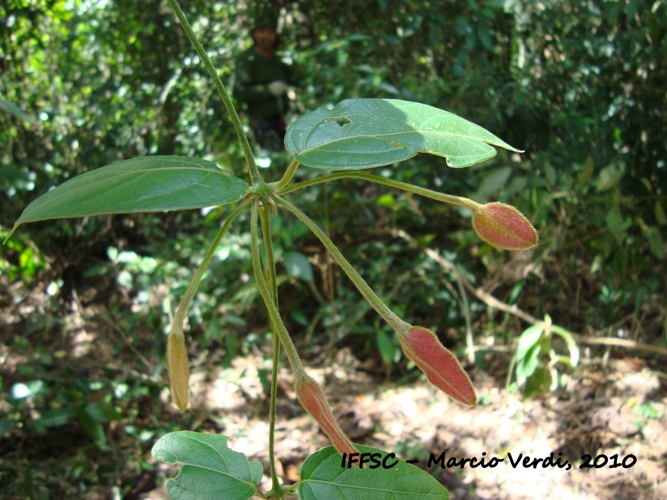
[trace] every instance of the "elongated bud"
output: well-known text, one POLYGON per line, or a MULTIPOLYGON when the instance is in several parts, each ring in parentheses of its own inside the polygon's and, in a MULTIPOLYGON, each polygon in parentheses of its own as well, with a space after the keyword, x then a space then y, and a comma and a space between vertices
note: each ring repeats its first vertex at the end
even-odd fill
POLYGON ((399 334, 399 340, 405 353, 426 375, 429 382, 459 402, 469 406, 476 406, 477 397, 472 382, 454 355, 442 345, 434 333, 423 327, 412 327, 404 334, 399 334))
POLYGON ((183 330, 179 325, 173 325, 168 337, 167 356, 171 391, 174 404, 178 408, 181 413, 187 409, 189 401, 189 363, 183 330))
POLYGON ((358 453, 352 443, 341 429, 332 412, 324 394, 319 385, 316 381, 309 377, 298 381, 297 380, 296 389, 297 396, 302 405, 317 422, 321 428, 329 438, 336 449, 342 454, 358 453))
POLYGON ((481 239, 495 247, 508 250, 525 250, 537 245, 539 239, 537 231, 524 215, 517 209, 509 205, 497 201, 483 205, 473 216, 473 228, 481 239))

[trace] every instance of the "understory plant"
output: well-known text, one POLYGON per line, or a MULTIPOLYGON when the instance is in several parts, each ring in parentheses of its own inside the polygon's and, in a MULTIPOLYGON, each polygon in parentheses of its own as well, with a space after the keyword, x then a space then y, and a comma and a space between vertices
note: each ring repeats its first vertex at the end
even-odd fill
POLYGON ((281 317, 272 240, 271 214, 294 216, 310 229, 376 312, 394 330, 406 356, 420 368, 432 384, 463 405, 475 406, 477 399, 473 385, 454 355, 428 329, 405 322, 375 293, 316 222, 288 199, 290 194, 314 185, 348 177, 376 183, 472 210, 472 226, 481 239, 495 247, 512 250, 529 249, 538 243, 538 234, 528 220, 515 208, 497 201, 482 205, 466 198, 439 192, 368 173, 367 169, 397 164, 422 152, 444 157, 448 166, 460 169, 494 157, 497 147, 520 152, 486 130, 456 115, 420 103, 383 99, 347 99, 331 109, 322 108, 301 117, 286 131, 285 146, 292 158, 280 181, 266 182, 259 171, 235 108, 213 65, 175 0, 168 0, 209 73, 225 105, 240 142, 248 169, 249 183, 206 160, 179 156, 154 156, 131 159, 95 169, 66 182, 32 202, 22 213, 13 230, 23 223, 71 217, 202 208, 230 204, 230 209, 175 313, 167 340, 167 356, 172 399, 182 413, 189 406, 189 367, 184 326, 188 310, 207 267, 231 223, 244 211, 250 211, 252 264, 255 282, 267 311, 273 335, 273 364, 271 377, 268 448, 271 490, 261 491, 262 465, 227 447, 227 437, 182 431, 166 434, 152 448, 155 459, 184 465, 178 476, 168 482, 167 490, 174 499, 263 498, 362 498, 370 495, 374 498, 448 498, 448 492, 431 475, 385 451, 353 444, 338 425, 320 385, 307 373, 281 317), (275 467, 274 440, 278 368, 283 351, 296 378, 295 390, 300 402, 333 444, 309 457, 302 466, 299 482, 288 486, 282 484, 275 467), (294 184, 293 178, 300 165, 326 171, 324 176, 294 184))
POLYGON ((522 332, 519 338, 516 352, 513 358, 508 371, 508 388, 512 372, 512 366, 515 366, 517 385, 524 387, 524 398, 556 390, 561 385, 562 379, 556 366, 560 364, 572 368, 577 366, 579 359, 579 348, 571 333, 562 327, 553 324, 551 318, 547 313, 543 322, 532 325, 522 332), (560 337, 566 345, 569 352, 569 356, 557 354, 553 347, 554 334, 560 337))

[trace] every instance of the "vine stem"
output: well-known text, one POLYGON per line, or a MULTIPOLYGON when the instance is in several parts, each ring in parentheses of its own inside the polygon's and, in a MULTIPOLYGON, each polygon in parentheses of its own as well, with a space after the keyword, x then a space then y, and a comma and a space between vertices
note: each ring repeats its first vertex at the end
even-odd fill
POLYGON ((225 220, 205 255, 179 305, 173 318, 167 342, 167 355, 170 384, 174 404, 182 413, 187 408, 189 396, 189 364, 183 328, 188 308, 192 301, 207 267, 211 260, 223 236, 232 222, 249 204, 251 200, 247 200, 239 205, 225 220))
MULTIPOLYGON (((270 396, 269 431, 269 462, 273 491, 280 491, 281 486, 275 468, 275 433, 278 377, 278 370, 280 359, 280 352, 281 346, 280 337, 276 332, 277 328, 272 320, 273 340, 272 372, 270 396)), ((278 308, 278 296, 275 263, 271 234, 271 222, 269 210, 267 205, 268 201, 265 200, 262 207, 259 211, 265 250, 267 255, 269 280, 268 286, 274 306, 278 308)))
POLYGON ((280 316, 277 298, 277 283, 275 277, 275 262, 273 253, 268 199, 263 200, 263 206, 260 211, 259 205, 260 199, 254 198, 251 213, 251 250, 253 269, 256 284, 268 311, 274 336, 274 346, 271 389, 269 443, 269 450, 270 468, 272 480, 272 492, 282 494, 287 490, 281 486, 275 470, 275 453, 274 449, 276 410, 278 372, 280 345, 284 348, 291 367, 296 377, 297 382, 309 379, 302 364, 295 347, 280 316), (269 269, 269 284, 267 284, 261 262, 259 247, 258 220, 261 211, 262 228, 269 269))
POLYGON ((278 304, 278 297, 274 255, 272 241, 270 212, 268 207, 269 203, 263 199, 262 207, 259 210, 259 214, 262 231, 262 239, 267 256, 268 270, 267 268, 269 281, 268 286, 272 295, 273 301, 277 308, 278 304))
POLYGON ((297 381, 303 378, 309 378, 302 364, 295 347, 280 316, 278 306, 273 302, 271 293, 268 287, 264 276, 260 258, 259 247, 259 241, 257 225, 259 209, 256 202, 252 204, 251 219, 251 250, 254 276, 260 293, 267 309, 270 319, 278 334, 282 345, 285 350, 289 363, 297 378, 297 381))
POLYGON ((343 255, 337 247, 318 225, 304 213, 294 205, 278 196, 274 196, 275 200, 277 204, 284 207, 291 212, 312 231, 334 258, 350 279, 359 290, 362 295, 377 312, 397 333, 400 336, 405 334, 411 325, 400 319, 377 295, 343 255))
POLYGON ((425 197, 433 199, 440 202, 462 206, 476 213, 482 209, 483 205, 466 198, 442 193, 399 181, 361 172, 354 171, 352 172, 342 172, 325 176, 315 179, 298 183, 287 189, 280 191, 280 195, 284 195, 308 187, 318 184, 335 180, 349 178, 361 179, 399 189, 425 197))
POLYGON ((269 185, 274 189, 277 190, 281 189, 285 187, 290 183, 300 164, 301 163, 294 158, 293 157, 282 178, 278 181, 269 185))
POLYGON ((242 203, 233 211, 229 215, 218 232, 203 259, 194 277, 184 295, 177 309, 172 322, 173 325, 183 325, 187 312, 188 308, 196 293, 202 278, 222 238, 230 225, 242 211, 246 209, 252 200, 247 200, 242 203))
POLYGON ((177 17, 212 79, 215 86, 223 102, 239 140, 249 169, 251 182, 253 184, 257 183, 261 185, 265 184, 254 159, 251 148, 238 115, 230 97, 219 76, 211 60, 203 47, 197 38, 192 28, 186 18, 177 0, 168 0, 177 17))
MULTIPOLYGON (((277 397, 278 375, 278 370, 280 358, 280 339, 278 335, 274 333, 273 338, 272 373, 270 394, 269 433, 269 464, 272 481, 272 490, 279 491, 281 486, 276 472, 275 463, 275 433, 276 415, 277 397)), ((274 325, 273 330, 276 330, 274 325)))

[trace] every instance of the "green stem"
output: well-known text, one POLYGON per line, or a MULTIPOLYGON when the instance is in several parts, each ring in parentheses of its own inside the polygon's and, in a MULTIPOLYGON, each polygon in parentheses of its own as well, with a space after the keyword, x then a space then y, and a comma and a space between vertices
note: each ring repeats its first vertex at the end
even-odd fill
POLYGON ((381 300, 338 249, 336 246, 318 225, 304 213, 294 205, 279 197, 274 196, 276 203, 286 208, 291 212, 308 227, 318 238, 331 254, 368 302, 387 323, 400 335, 404 333, 412 326, 402 320, 381 300))
POLYGON ((290 365, 298 380, 308 377, 302 364, 295 347, 280 316, 279 309, 272 299, 272 295, 266 283, 262 269, 259 251, 258 234, 257 224, 258 218, 258 208, 257 203, 253 203, 251 217, 251 249, 253 268, 255 278, 258 289, 268 311, 271 322, 280 338, 280 340, 288 358, 290 365))
MULTIPOLYGON (((270 403, 269 454, 269 462, 272 481, 272 491, 280 491, 281 486, 275 470, 275 433, 277 394, 278 372, 280 357, 280 336, 276 333, 277 327, 272 320, 273 340, 273 348, 272 371, 270 403)), ((271 222, 268 204, 268 200, 264 200, 264 205, 260 210, 260 217, 262 229, 264 245, 267 256, 269 278, 269 282, 268 286, 272 296, 273 303, 278 307, 278 296, 274 254, 273 249, 271 233, 271 222)))
POLYGON ((273 258, 270 225, 270 216, 267 205, 268 200, 264 200, 265 205, 262 209, 263 232, 266 238, 265 245, 269 267, 273 269, 273 273, 269 272, 271 284, 271 289, 267 286, 262 267, 259 249, 258 226, 259 199, 252 204, 251 219, 251 251, 254 275, 258 289, 268 311, 274 335, 274 346, 271 393, 269 446, 270 466, 272 481, 272 493, 279 492, 284 493, 285 489, 280 484, 275 471, 275 456, 274 447, 278 370, 280 343, 284 348, 297 381, 309 378, 280 316, 277 298, 277 290, 275 278, 275 262, 273 258))
POLYGON ((187 312, 187 310, 195 295, 207 267, 214 254, 216 249, 229 226, 238 215, 250 204, 251 200, 246 200, 237 207, 226 219, 207 252, 194 277, 182 299, 177 309, 172 323, 175 325, 183 325, 187 312))
POLYGON ((285 172, 282 178, 277 182, 269 184, 271 186, 276 190, 282 189, 288 185, 291 181, 300 164, 294 157, 292 159, 285 172))
POLYGON ((474 212, 480 212, 482 205, 470 199, 442 193, 403 182, 374 175, 354 171, 352 172, 342 172, 299 183, 294 185, 288 189, 280 192, 281 196, 311 186, 322 183, 340 179, 349 178, 362 179, 406 191, 442 202, 462 206, 469 209, 474 212))
POLYGON ((259 212, 262 231, 262 237, 267 257, 269 280, 268 285, 272 295, 273 301, 278 308, 278 296, 274 254, 273 250, 271 228, 271 222, 270 213, 268 205, 268 200, 264 200, 263 205, 259 212))
MULTIPOLYGON (((272 490, 277 491, 281 486, 275 468, 275 432, 276 416, 277 396, 278 374, 278 369, 280 358, 280 336, 274 333, 273 338, 272 373, 270 396, 270 411, 269 416, 270 420, 269 437, 269 458, 270 472, 272 480, 272 490)), ((274 325, 273 332, 277 331, 274 325)))
POLYGON ((250 173, 251 183, 255 183, 264 184, 263 179, 256 164, 246 135, 238 115, 230 97, 218 75, 214 66, 203 47, 197 38, 179 5, 177 0, 168 0, 177 17, 212 79, 213 82, 222 100, 231 120, 232 124, 239 139, 250 173))

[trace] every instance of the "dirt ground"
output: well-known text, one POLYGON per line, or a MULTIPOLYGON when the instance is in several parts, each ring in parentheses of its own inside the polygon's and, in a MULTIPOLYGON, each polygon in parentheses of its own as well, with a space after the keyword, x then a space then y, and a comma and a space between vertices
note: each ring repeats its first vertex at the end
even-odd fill
MULTIPOLYGON (((448 488, 452 499, 531 499, 535 498, 628 499, 667 499, 667 387, 660 357, 652 364, 628 351, 585 348, 579 368, 566 374, 567 388, 523 403, 520 393, 511 393, 504 389, 511 351, 487 354, 487 370, 468 369, 480 397, 480 405, 471 409, 454 402, 421 379, 402 386, 384 378, 376 361, 356 359, 349 349, 338 350, 330 360, 307 360, 310 374, 322 384, 346 433, 357 443, 396 452, 402 459, 419 459, 419 466, 430 472, 448 488), (489 466, 453 465, 474 457, 489 466), (428 462, 431 453, 436 457, 444 453, 446 467, 428 462), (544 468, 543 461, 533 466, 533 459, 550 457, 555 463, 544 468), (651 405, 649 414, 642 410, 651 405)), ((154 419, 153 426, 167 423, 178 428, 220 433, 229 437, 229 446, 262 463, 268 473, 267 441, 268 437, 268 400, 257 370, 271 367, 261 352, 235 358, 229 368, 220 368, 224 352, 211 351, 192 360, 192 400, 188 418, 181 417, 168 403, 168 388, 162 387, 163 410, 155 410, 149 397, 144 413, 154 419)), ((283 367, 280 372, 276 450, 279 474, 289 483, 298 480, 298 469, 309 455, 330 443, 296 401, 291 372, 283 367)), ((68 348, 80 360, 78 368, 90 374, 108 365, 122 370, 124 361, 112 358, 114 333, 91 329, 91 324, 101 325, 99 313, 80 314, 67 335, 68 348)), ((152 472, 137 473, 122 484, 135 484, 132 492, 122 497, 107 486, 92 485, 82 499, 167 499, 163 483, 178 472, 177 467, 155 462, 149 455, 151 443, 147 443, 145 460, 154 467, 152 472)), ((77 448, 58 443, 69 439, 65 428, 55 427, 41 439, 53 442, 35 443, 42 451, 33 456, 32 467, 38 472, 40 465, 37 459, 66 462, 72 460, 77 448)), ((7 316, 4 331, 0 333, 0 352, 5 388, 24 362, 9 351, 10 339, 20 331, 20 324, 9 321, 7 316)), ((17 459, 5 437, 0 457, 6 465, 17 459)), ((264 491, 271 489, 265 476, 264 491)), ((56 344, 47 349, 55 350, 64 346, 56 344)), ((20 428, 8 436, 20 436, 20 428)))
MULTIPOLYGON (((396 450, 402 459, 420 458, 420 466, 435 476, 448 488, 452 499, 522 499, 545 498, 618 499, 667 499, 667 392, 657 373, 634 358, 607 361, 606 365, 592 359, 568 379, 567 390, 541 399, 522 402, 520 394, 509 394, 501 383, 480 370, 472 376, 482 403, 475 408, 465 408, 424 382, 399 387, 367 375, 361 362, 344 349, 328 367, 310 369, 310 374, 324 384, 331 403, 344 428, 355 442, 387 450, 396 450), (427 463, 431 453, 438 457, 444 451, 446 457, 486 459, 487 465, 493 457, 506 459, 493 467, 444 467, 427 463), (660 418, 645 418, 637 410, 641 404, 650 401, 660 418), (532 459, 552 456, 555 464, 544 468, 541 461, 534 468, 532 459), (509 461, 508 452, 516 465, 517 457, 522 461, 515 467, 509 461), (527 467, 523 465, 525 456, 531 457, 527 467)), ((194 373, 193 405, 206 408, 224 420, 223 434, 229 437, 231 447, 267 465, 266 448, 268 425, 265 419, 251 416, 263 394, 257 371, 263 362, 260 358, 246 357, 235 360, 231 369, 217 371, 210 380, 194 373)), ((278 410, 276 453, 280 461, 280 475, 296 482, 300 465, 308 455, 330 443, 298 405, 288 371, 281 372, 281 394, 278 410)), ((142 497, 148 499, 167 498, 161 488, 142 497)), ((160 465, 160 475, 173 472, 172 468, 160 465)))

